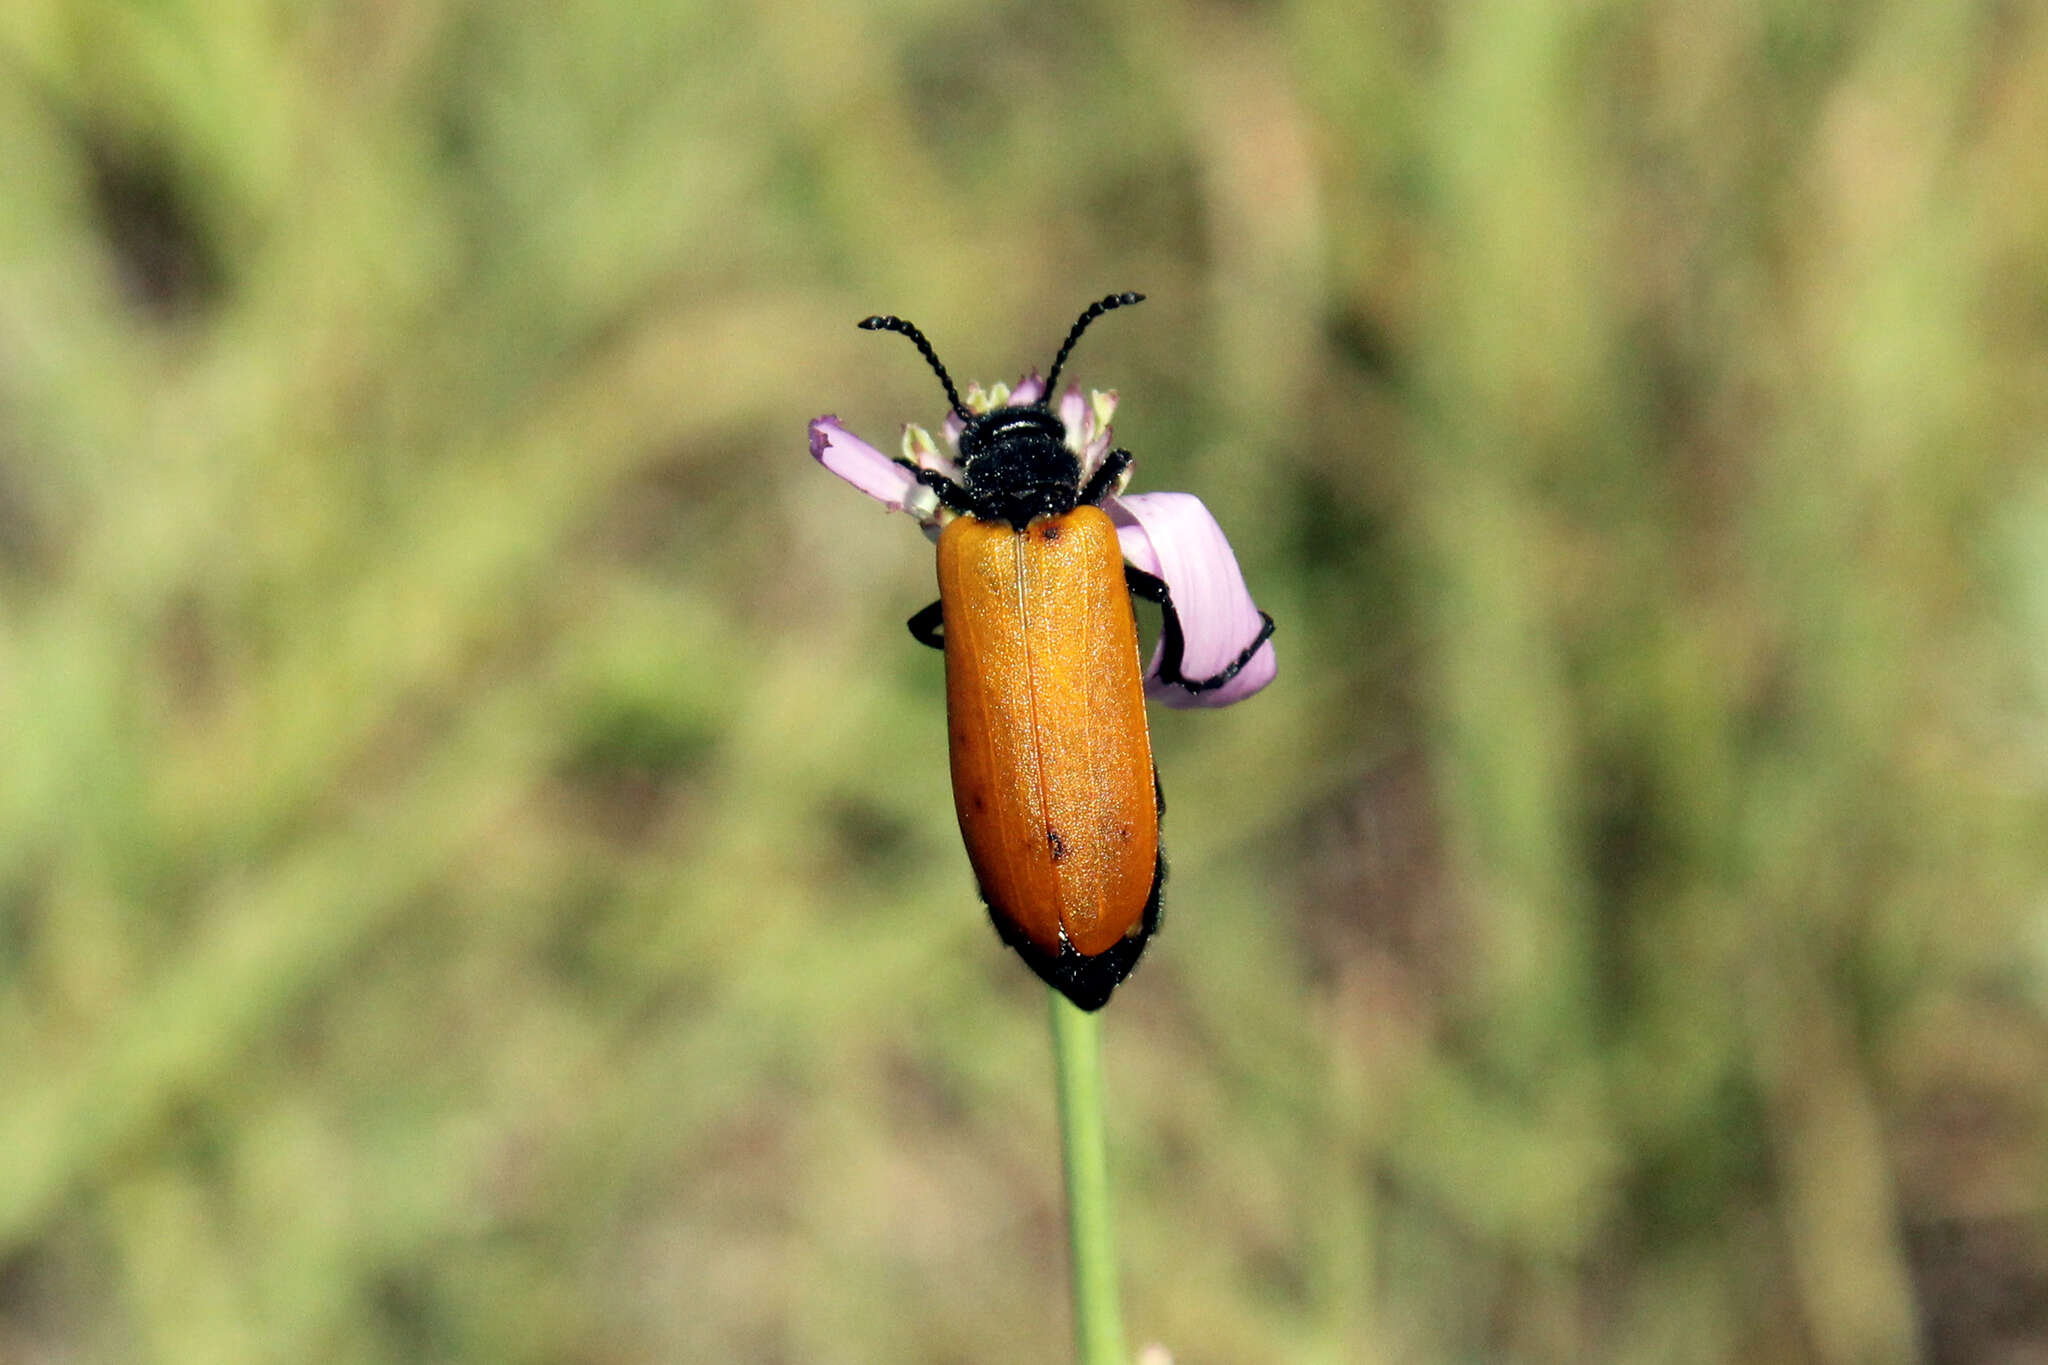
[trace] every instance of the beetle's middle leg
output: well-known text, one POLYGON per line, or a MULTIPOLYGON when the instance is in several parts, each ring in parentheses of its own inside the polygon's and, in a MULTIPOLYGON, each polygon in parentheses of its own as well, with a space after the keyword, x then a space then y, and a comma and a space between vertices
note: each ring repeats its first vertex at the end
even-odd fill
POLYGON ((1237 675, 1272 635, 1275 625, 1272 616, 1260 610, 1262 628, 1241 653, 1216 674, 1204 679, 1189 679, 1181 672, 1185 643, 1181 621, 1166 582, 1127 564, 1124 573, 1133 595, 1158 604, 1162 611, 1161 651, 1158 677, 1162 681, 1197 693, 1221 688, 1237 675))
POLYGON ((906 624, 913 638, 929 647, 943 651, 944 647, 943 614, 941 602, 935 601, 911 616, 906 624))

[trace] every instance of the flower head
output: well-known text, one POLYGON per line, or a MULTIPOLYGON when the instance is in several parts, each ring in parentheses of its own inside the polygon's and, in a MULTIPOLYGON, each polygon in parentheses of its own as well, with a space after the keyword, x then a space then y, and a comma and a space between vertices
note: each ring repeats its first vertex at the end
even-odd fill
POLYGON ((915 639, 946 651, 955 806, 970 862, 998 934, 1041 978, 1081 1010, 1099 1009, 1132 969, 1157 924, 1164 862, 1159 843, 1160 798, 1143 703, 1148 696, 1175 706, 1221 706, 1256 693, 1276 675, 1271 619, 1255 607, 1222 530, 1197 498, 1177 492, 1123 496, 1133 457, 1112 445, 1115 393, 1057 387, 1061 366, 1092 319, 1143 299, 1126 292, 1103 298, 1082 311, 1045 377, 959 391, 921 331, 898 317, 871 316, 860 327, 897 332, 915 344, 944 387, 949 407, 936 439, 923 426, 905 425, 899 456, 887 456, 827 415, 810 424, 813 457, 872 498, 914 516, 938 542, 939 598, 907 623, 915 639), (1159 644, 1141 677, 1124 587, 1163 609, 1159 644))
POLYGON ((1100 481, 1094 495, 1116 523, 1126 562, 1163 583, 1172 618, 1146 670, 1147 696, 1173 707, 1220 707, 1242 700, 1269 685, 1278 671, 1269 622, 1253 601, 1229 544, 1209 510, 1191 493, 1123 494, 1132 472, 1127 452, 1112 452, 1112 421, 1118 401, 1116 392, 1070 386, 1049 402, 1045 382, 1034 371, 1011 386, 970 384, 938 426, 939 440, 923 425, 905 424, 900 456, 892 457, 847 430, 835 415, 820 416, 810 424, 810 450, 822 465, 889 509, 909 513, 932 534, 964 509, 972 478, 960 450, 970 420, 1029 409, 1050 414, 1078 470, 1077 492, 1084 495, 1100 481))

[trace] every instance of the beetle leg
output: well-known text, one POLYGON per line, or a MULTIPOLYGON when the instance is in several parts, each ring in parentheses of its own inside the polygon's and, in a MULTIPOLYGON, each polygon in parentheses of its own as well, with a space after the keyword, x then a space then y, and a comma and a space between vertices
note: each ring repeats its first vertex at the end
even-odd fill
POLYGON ((934 470, 918 468, 898 459, 899 464, 912 469, 919 484, 929 489, 936 495, 943 506, 957 514, 967 514, 974 510, 972 499, 966 490, 952 480, 934 470))
POLYGON ((909 618, 907 626, 914 639, 932 648, 944 651, 944 640, 942 603, 935 601, 909 618))
POLYGON ((1242 652, 1218 673, 1206 679, 1188 679, 1180 672, 1185 645, 1182 626, 1167 585, 1162 579, 1126 564, 1125 571, 1128 586, 1134 595, 1159 605, 1162 610, 1161 652, 1158 677, 1163 682, 1198 693, 1222 687, 1235 677, 1272 635, 1275 625, 1271 616, 1261 610, 1262 628, 1242 652))
POLYGON ((1081 492, 1077 505, 1100 505, 1102 499, 1115 489, 1116 484, 1130 464, 1133 456, 1126 450, 1116 449, 1108 454, 1081 492))

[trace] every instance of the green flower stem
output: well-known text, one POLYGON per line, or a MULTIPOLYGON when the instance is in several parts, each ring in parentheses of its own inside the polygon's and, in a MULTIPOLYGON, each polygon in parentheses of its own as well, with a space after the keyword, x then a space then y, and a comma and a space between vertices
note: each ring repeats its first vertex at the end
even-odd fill
POLYGON ((1116 1265, 1112 1239, 1102 1077, 1100 1014, 1081 1011, 1056 990, 1049 991, 1066 1184, 1074 1314, 1078 1365, 1125 1365, 1116 1265))

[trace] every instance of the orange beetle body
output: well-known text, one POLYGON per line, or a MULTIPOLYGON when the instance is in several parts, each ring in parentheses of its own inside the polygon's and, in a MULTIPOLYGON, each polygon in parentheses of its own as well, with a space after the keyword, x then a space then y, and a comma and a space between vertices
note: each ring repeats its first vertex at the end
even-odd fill
POLYGON ((1152 759, 1134 613, 1115 527, 1101 508, 1083 505, 1061 515, 1035 518, 1024 529, 965 516, 950 523, 939 539, 938 576, 943 617, 951 766, 956 808, 968 855, 998 931, 1045 979, 1087 1009, 1101 1004, 1134 963, 1156 922, 1163 861, 1160 855, 1158 787, 1152 759))

